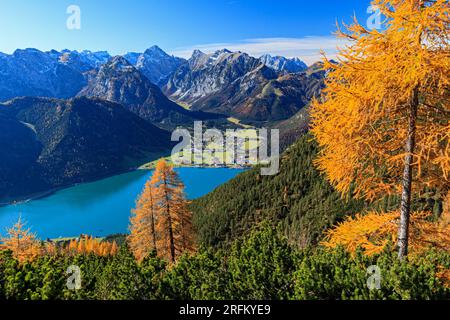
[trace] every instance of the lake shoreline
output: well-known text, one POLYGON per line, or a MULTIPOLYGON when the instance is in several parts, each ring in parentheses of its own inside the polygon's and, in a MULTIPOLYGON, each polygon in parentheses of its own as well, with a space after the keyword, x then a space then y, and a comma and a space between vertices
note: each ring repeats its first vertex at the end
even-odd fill
MULTIPOLYGON (((82 234, 91 235, 97 237, 106 237, 113 234, 126 233, 128 229, 131 212, 136 205, 136 200, 142 192, 148 179, 152 176, 153 170, 131 170, 133 171, 89 183, 82 183, 70 188, 59 191, 53 194, 49 191, 45 193, 35 194, 33 198, 44 198, 34 201, 30 200, 13 206, 5 206, 0 208, 0 236, 6 236, 6 229, 16 224, 19 214, 39 240, 53 239, 75 238, 82 234)), ((191 200, 204 196, 245 171, 245 169, 217 168, 176 168, 175 170, 185 186, 184 190, 186 199, 191 200)))
POLYGON ((33 193, 28 195, 26 195, 4 202, 0 202, 0 207, 3 207, 12 205, 16 205, 26 203, 30 201, 38 200, 52 195, 59 191, 87 183, 90 183, 110 178, 115 176, 124 174, 132 172, 139 170, 139 168, 131 168, 126 170, 122 170, 118 172, 111 173, 94 177, 91 179, 87 179, 81 182, 69 183, 56 187, 50 189, 45 191, 33 193))
MULTIPOLYGON (((91 179, 82 182, 72 183, 67 184, 44 191, 22 196, 12 200, 8 200, 4 202, 0 202, 0 208, 9 206, 18 205, 48 197, 54 194, 59 191, 74 187, 83 184, 96 182, 124 174, 137 171, 150 171, 154 169, 154 167, 148 165, 153 163, 153 161, 142 166, 125 170, 111 174, 104 175, 91 179)), ((174 168, 189 168, 212 169, 247 169, 250 167, 240 166, 216 166, 212 165, 210 166, 202 165, 204 166, 186 165, 173 165, 174 168)))

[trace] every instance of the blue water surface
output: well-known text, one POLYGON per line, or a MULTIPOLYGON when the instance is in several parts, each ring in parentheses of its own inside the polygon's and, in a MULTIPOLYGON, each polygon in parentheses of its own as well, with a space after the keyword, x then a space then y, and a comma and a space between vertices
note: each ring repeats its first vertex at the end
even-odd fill
MULTIPOLYGON (((130 211, 135 205, 136 198, 141 192, 147 179, 151 176, 152 171, 139 170, 90 183, 82 184, 59 191, 47 197, 15 205, 0 207, 0 235, 6 235, 6 229, 14 224, 20 215, 27 223, 27 227, 41 239, 65 237, 74 237, 84 233, 100 237, 117 233, 124 233, 128 230, 130 211)), ((192 199, 202 196, 241 173, 242 169, 220 168, 177 168, 176 170, 186 187, 185 191, 188 198, 192 199)))

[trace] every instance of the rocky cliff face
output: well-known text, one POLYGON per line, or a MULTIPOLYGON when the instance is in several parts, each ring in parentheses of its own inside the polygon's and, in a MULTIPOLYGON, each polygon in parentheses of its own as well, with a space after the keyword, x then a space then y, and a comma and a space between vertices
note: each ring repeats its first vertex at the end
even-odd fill
POLYGON ((121 104, 140 117, 148 121, 168 129, 186 123, 192 124, 198 115, 183 108, 170 100, 163 94, 159 88, 155 85, 124 58, 120 56, 116 56, 98 70, 91 71, 91 74, 87 77, 90 79, 88 84, 77 96, 93 97, 115 102, 121 104))
POLYGON ((18 96, 36 96, 66 98, 73 97, 86 83, 85 79, 81 73, 61 63, 49 54, 35 49, 27 49, 23 50, 17 50, 11 55, 0 54, 0 101, 5 101, 18 96))
POLYGON ((157 46, 153 46, 142 53, 129 53, 124 56, 135 68, 141 72, 153 83, 161 87, 165 85, 168 79, 175 70, 187 61, 184 59, 169 55, 157 46))
POLYGON ((208 55, 196 50, 187 64, 182 66, 177 70, 169 81, 165 88, 165 92, 173 98, 184 103, 191 105, 192 109, 199 110, 205 110, 219 112, 230 111, 233 107, 233 103, 226 102, 230 99, 236 101, 241 100, 242 96, 251 94, 260 83, 277 77, 276 72, 264 66, 259 60, 244 53, 238 52, 234 53, 224 49, 208 55))
POLYGON ((266 54, 259 59, 267 66, 279 72, 290 73, 296 73, 304 71, 309 67, 305 63, 298 58, 293 58, 289 59, 281 56, 273 56, 266 54))
MULTIPOLYGON (((225 93, 229 89, 237 82, 247 81, 244 78, 248 73, 253 72, 270 79, 276 77, 276 73, 269 69, 264 67, 260 61, 244 53, 238 52, 234 53, 224 49, 211 54, 207 55, 197 50, 185 65, 181 66, 174 74, 165 87, 165 92, 176 99, 192 105, 197 109, 209 108, 209 106, 202 106, 198 101, 215 94, 225 93)), ((247 91, 252 88, 246 87, 247 91)), ((247 82, 246 85, 251 84, 247 82)))
POLYGON ((276 71, 272 68, 267 66, 259 60, 241 52, 231 52, 225 49, 208 55, 196 50, 187 64, 181 66, 173 75, 164 89, 166 94, 175 100, 189 105, 194 110, 200 110, 224 114, 248 121, 275 121, 289 118, 305 106, 311 97, 318 93, 320 89, 319 80, 312 77, 306 73, 290 74, 276 71))

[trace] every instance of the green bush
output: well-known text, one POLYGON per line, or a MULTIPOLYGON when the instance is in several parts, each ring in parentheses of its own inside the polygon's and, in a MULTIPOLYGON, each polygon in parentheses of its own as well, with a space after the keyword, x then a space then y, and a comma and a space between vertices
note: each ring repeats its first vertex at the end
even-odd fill
POLYGON ((387 251, 376 256, 368 257, 359 252, 353 256, 341 249, 331 251, 320 248, 296 249, 268 223, 263 223, 241 239, 234 242, 229 250, 214 250, 210 248, 203 248, 193 255, 185 255, 174 265, 170 266, 152 254, 139 265, 126 246, 122 246, 118 254, 113 257, 99 257, 94 255, 67 257, 42 257, 30 263, 20 264, 7 252, 0 252, 0 299, 40 299, 99 299, 103 300, 140 299, 182 299, 186 300, 219 299, 365 299, 450 299, 450 289, 436 276, 442 268, 450 269, 450 254, 431 250, 422 255, 400 262, 394 253, 387 251), (66 287, 67 277, 65 273, 70 264, 79 266, 82 273, 82 289, 73 291, 66 287), (380 289, 369 290, 367 268, 373 265, 379 267, 381 272, 380 289))

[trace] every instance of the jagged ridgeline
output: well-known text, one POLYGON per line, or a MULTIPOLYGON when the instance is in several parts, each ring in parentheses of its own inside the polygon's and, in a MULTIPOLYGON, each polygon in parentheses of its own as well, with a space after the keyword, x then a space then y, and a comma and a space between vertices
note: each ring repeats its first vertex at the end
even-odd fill
POLYGON ((235 239, 244 235, 256 224, 262 221, 267 220, 279 225, 279 229, 293 245, 304 246, 316 244, 322 236, 323 231, 347 215, 362 211, 365 205, 363 201, 351 200, 346 201, 337 193, 314 167, 313 162, 317 152, 317 147, 310 134, 302 137, 284 153, 281 160, 279 173, 274 176, 260 176, 260 168, 256 167, 244 173, 227 183, 219 187, 211 193, 193 202, 194 222, 200 243, 220 247, 227 246, 235 239))

